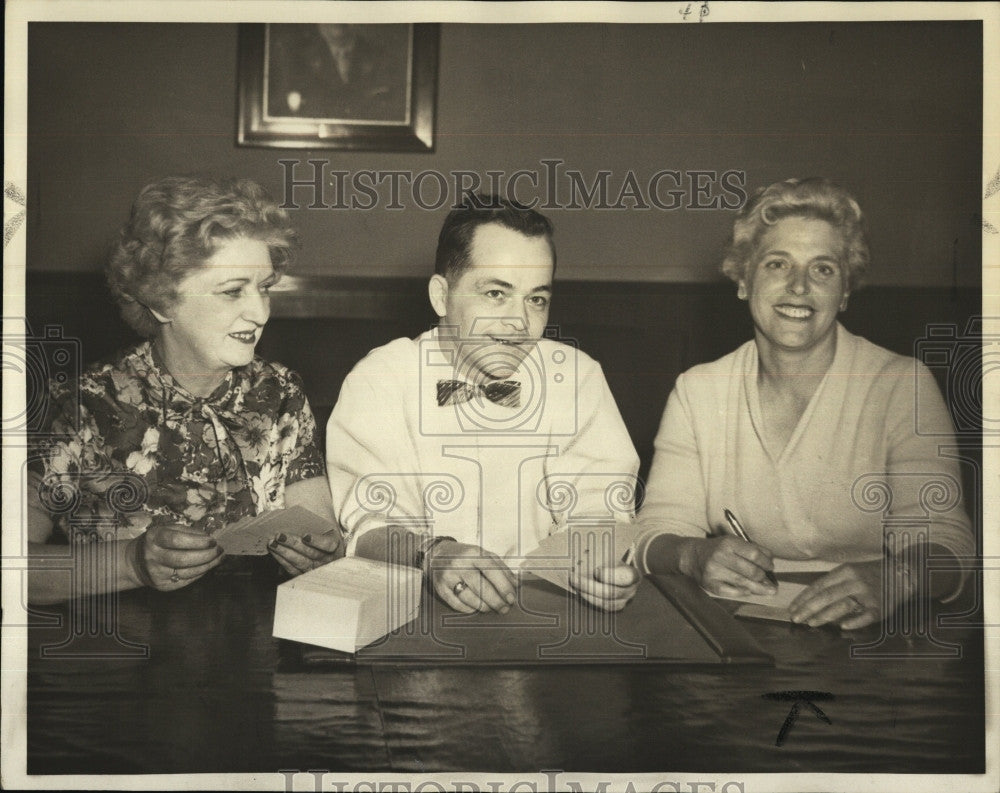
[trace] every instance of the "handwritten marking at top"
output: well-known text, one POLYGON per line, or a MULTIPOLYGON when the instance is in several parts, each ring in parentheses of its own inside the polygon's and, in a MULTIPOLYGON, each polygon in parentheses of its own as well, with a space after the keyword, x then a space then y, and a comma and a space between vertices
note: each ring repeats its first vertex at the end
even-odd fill
MULTIPOLYGON (((708 0, 704 0, 699 5, 698 13, 697 17, 699 22, 702 22, 710 13, 709 3, 708 0)), ((684 21, 688 21, 691 16, 693 11, 692 7, 695 3, 687 2, 683 7, 678 9, 678 12, 684 21)))

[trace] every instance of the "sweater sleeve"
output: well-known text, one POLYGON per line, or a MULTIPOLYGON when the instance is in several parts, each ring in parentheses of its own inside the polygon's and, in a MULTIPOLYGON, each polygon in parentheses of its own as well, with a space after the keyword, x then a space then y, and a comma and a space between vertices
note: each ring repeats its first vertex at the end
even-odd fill
POLYGON ((617 521, 631 521, 634 516, 634 504, 639 461, 628 432, 600 365, 595 361, 589 359, 576 394, 580 425, 578 430, 564 448, 555 465, 572 476, 579 501, 573 512, 580 516, 605 517, 610 512, 617 521))
POLYGON ((636 558, 640 568, 645 570, 644 558, 649 544, 658 536, 665 533, 698 538, 707 536, 709 531, 706 521, 706 492, 699 445, 691 410, 687 376, 682 373, 669 397, 654 444, 654 456, 647 484, 646 498, 639 515, 641 530, 636 547, 636 558))
POLYGON ((904 546, 922 540, 950 551, 966 572, 975 559, 976 549, 969 518, 966 512, 952 424, 948 411, 933 376, 923 364, 910 362, 917 369, 909 376, 899 378, 899 384, 893 390, 887 418, 887 484, 892 500, 888 511, 900 528, 899 545, 904 546), (927 529, 927 536, 921 537, 922 527, 927 529))
POLYGON ((400 382, 400 373, 405 367, 383 348, 372 353, 360 362, 345 380, 327 426, 327 471, 335 513, 348 538, 347 554, 353 554, 359 537, 366 531, 392 524, 411 526, 418 532, 424 512, 419 482, 419 459, 406 418, 405 394, 400 382))

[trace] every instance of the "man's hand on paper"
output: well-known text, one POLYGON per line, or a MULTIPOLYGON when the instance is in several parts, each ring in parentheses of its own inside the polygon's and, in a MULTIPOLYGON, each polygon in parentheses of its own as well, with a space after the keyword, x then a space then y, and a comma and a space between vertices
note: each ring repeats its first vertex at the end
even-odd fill
POLYGON ((424 573, 430 576, 435 594, 454 610, 464 613, 493 611, 505 614, 516 600, 515 588, 517 584, 517 578, 500 557, 477 546, 453 541, 437 543, 426 555, 424 561, 424 573))
POLYGON ((341 544, 341 534, 339 529, 332 529, 326 532, 302 537, 291 535, 281 534, 268 545, 268 551, 284 570, 293 576, 303 573, 329 563, 342 555, 338 550, 341 544))
POLYGON ((633 522, 620 522, 611 527, 591 527, 576 529, 564 529, 547 536, 522 560, 521 569, 574 593, 595 607, 610 611, 622 610, 637 592, 642 576, 627 560, 631 558, 639 529, 633 522))
POLYGON ((622 563, 612 566, 601 566, 584 569, 582 562, 571 573, 569 581, 570 585, 584 600, 601 609, 611 611, 618 611, 624 608, 637 591, 640 580, 639 572, 630 565, 622 563))

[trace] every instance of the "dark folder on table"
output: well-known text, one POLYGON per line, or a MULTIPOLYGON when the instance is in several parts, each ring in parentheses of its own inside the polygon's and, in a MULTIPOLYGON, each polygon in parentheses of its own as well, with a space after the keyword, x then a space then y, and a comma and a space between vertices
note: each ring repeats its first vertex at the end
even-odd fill
MULTIPOLYGON (((541 579, 531 578, 520 585, 518 603, 505 615, 491 613, 459 614, 425 591, 420 617, 359 651, 354 658, 358 664, 474 665, 599 664, 772 664, 773 660, 723 606, 706 595, 689 579, 682 576, 649 576, 641 584, 633 601, 621 612, 606 612, 593 608, 577 597, 541 579)), ((305 651, 315 661, 331 651, 305 651)))

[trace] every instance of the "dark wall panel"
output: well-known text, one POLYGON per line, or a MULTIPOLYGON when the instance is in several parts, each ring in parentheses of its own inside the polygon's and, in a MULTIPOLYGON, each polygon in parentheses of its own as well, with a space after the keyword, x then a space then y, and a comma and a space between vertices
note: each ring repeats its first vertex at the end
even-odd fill
MULTIPOLYGON (((506 178, 523 168, 538 176, 537 192, 523 179, 521 194, 571 204, 568 171, 577 171, 589 186, 605 171, 612 204, 631 173, 647 196, 650 179, 660 170, 744 173, 747 189, 792 176, 827 175, 853 190, 869 217, 874 254, 873 284, 979 287, 980 259, 982 28, 979 22, 668 25, 443 25, 441 33, 435 153, 286 151, 236 148, 237 26, 232 24, 32 23, 29 30, 29 156, 28 267, 40 270, 97 270, 134 194, 146 183, 169 173, 200 171, 255 177, 280 196, 283 192, 282 157, 302 160, 296 176, 305 178, 310 157, 329 161, 328 170, 435 172, 502 171, 506 178), (562 162, 554 179, 541 161, 548 158, 562 162)), ((683 177, 678 209, 553 209, 562 277, 571 280, 706 282, 715 279, 722 247, 731 227, 731 212, 688 208, 721 197, 720 184, 711 180, 708 197, 692 196, 691 176, 683 177)), ((402 210, 389 210, 387 183, 380 206, 370 211, 297 209, 292 216, 304 239, 299 272, 311 275, 423 277, 428 272, 443 211, 421 210, 404 189, 402 210)), ((661 182, 661 201, 671 203, 669 180, 661 182)))

